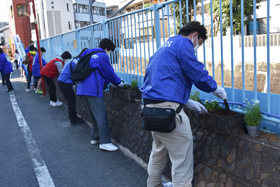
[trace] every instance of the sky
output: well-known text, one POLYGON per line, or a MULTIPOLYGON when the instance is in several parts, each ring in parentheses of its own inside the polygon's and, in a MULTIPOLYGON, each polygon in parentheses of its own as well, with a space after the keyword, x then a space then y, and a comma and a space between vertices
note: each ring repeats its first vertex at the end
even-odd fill
POLYGON ((8 12, 7 8, 8 9, 7 5, 6 5, 8 1, 11 1, 9 0, 0 0, 1 1, 0 12, 0 22, 8 22, 8 12))

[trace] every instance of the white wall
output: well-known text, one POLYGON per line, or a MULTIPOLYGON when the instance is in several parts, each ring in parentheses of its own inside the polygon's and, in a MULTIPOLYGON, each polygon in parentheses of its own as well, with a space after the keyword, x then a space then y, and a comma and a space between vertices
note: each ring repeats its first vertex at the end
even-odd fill
MULTIPOLYGON (((270 12, 271 20, 270 31, 273 32, 277 32, 277 27, 280 27, 279 17, 280 13, 280 1, 278 0, 270 0, 270 12)), ((266 18, 267 16, 267 2, 262 2, 258 4, 260 5, 259 9, 257 9, 256 13, 256 17, 257 19, 262 18, 266 18)))
MULTIPOLYGON (((75 13, 79 20, 79 21, 90 22, 89 14, 87 14, 75 13)), ((102 21, 108 17, 104 16, 98 15, 93 15, 93 18, 94 22, 98 22, 102 21)))
POLYGON ((36 0, 35 4, 37 4, 37 9, 39 14, 39 18, 41 37, 42 39, 47 38, 49 38, 51 35, 50 31, 51 27, 54 27, 54 35, 57 35, 66 32, 70 31, 68 24, 68 22, 71 22, 72 26, 72 30, 75 29, 74 20, 74 16, 72 2, 69 0, 58 0, 60 1, 54 0, 43 0, 43 8, 42 5, 42 0, 36 0), (58 11, 60 12, 61 32, 58 31, 55 24, 55 19, 60 19, 54 16, 54 11, 58 11), (52 17, 47 17, 47 12, 52 12, 52 17), (67 3, 68 3, 70 7, 70 11, 67 11, 67 3), (51 24, 53 25, 49 25, 49 22, 53 23, 51 24), (52 19, 53 20, 48 20, 48 19, 52 19))
POLYGON ((122 6, 120 4, 120 0, 104 0, 104 4, 105 2, 107 7, 113 5, 117 5, 122 6))
MULTIPOLYGON (((150 38, 150 43, 143 44, 143 41, 139 46, 139 40, 137 40, 137 51, 135 43, 132 49, 125 49, 119 48, 121 55, 125 56, 129 56, 129 51, 132 57, 133 52, 135 57, 137 53, 140 58, 140 47, 141 49, 141 57, 144 58, 149 59, 149 54, 152 56, 153 52, 153 46, 156 52, 156 44, 154 39, 154 46, 150 38)), ((223 60, 225 65, 227 69, 230 69, 231 63, 231 54, 230 41, 230 37, 223 37, 223 44, 225 44, 223 47, 223 60)), ((239 47, 239 37, 235 37, 233 40, 235 44, 234 45, 233 49, 234 61, 236 64, 240 64, 242 62, 241 47, 239 47)), ((280 63, 280 55, 279 57, 280 46, 270 46, 270 63, 280 63)), ((213 41, 217 44, 214 47, 214 60, 216 64, 221 61, 221 52, 220 41, 219 37, 215 37, 213 41)), ((256 54, 257 62, 267 62, 267 47, 257 47, 257 52, 256 54)), ((249 62, 254 63, 254 51, 253 47, 244 47, 244 59, 246 63, 249 62)), ((205 53, 206 61, 212 61, 212 48, 207 48, 207 45, 205 48, 205 53)), ((200 46, 198 50, 198 60, 202 62, 204 61, 203 54, 203 46, 200 46)), ((211 41, 211 38, 207 39, 211 41)), ((163 40, 162 42, 161 44, 163 44, 163 40)), ((211 42, 210 45, 211 47, 211 42)))
MULTIPOLYGON (((66 32, 70 31, 68 24, 68 22, 71 22, 72 26, 72 30, 75 29, 74 18, 74 12, 72 4, 73 3, 69 0, 60 0, 58 1, 59 3, 59 8, 61 16, 62 30, 63 33, 66 32), (69 4, 70 10, 71 11, 67 11, 67 3, 69 4)), ((48 1, 50 0, 46 0, 48 1)), ((58 34, 60 34, 59 32, 58 34)))

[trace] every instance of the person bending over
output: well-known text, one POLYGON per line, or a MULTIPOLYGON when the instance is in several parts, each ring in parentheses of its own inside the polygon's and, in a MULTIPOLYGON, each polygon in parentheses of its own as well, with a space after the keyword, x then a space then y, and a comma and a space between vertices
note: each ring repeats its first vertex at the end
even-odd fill
POLYGON ((72 55, 67 51, 65 51, 61 56, 52 60, 48 63, 45 66, 40 72, 40 73, 46 82, 47 82, 49 89, 50 105, 53 106, 61 106, 63 103, 57 100, 56 95, 56 87, 53 80, 56 76, 62 72, 62 69, 65 63, 65 62, 69 61, 72 57, 72 55))

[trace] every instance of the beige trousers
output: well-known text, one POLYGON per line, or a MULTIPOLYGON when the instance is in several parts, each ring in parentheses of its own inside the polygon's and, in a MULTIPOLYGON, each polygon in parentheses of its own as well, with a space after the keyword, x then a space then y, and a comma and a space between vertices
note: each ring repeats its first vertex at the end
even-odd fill
MULTIPOLYGON (((171 172, 173 187, 190 187, 192 186, 191 182, 193 177, 193 138, 189 120, 183 110, 178 114, 176 116, 176 127, 171 133, 152 132, 153 142, 152 149, 148 165, 148 172, 149 176, 147 182, 148 187, 161 187, 161 175, 166 164, 167 160, 167 155, 168 153, 172 164, 171 172), (180 114, 182 121, 178 118, 180 114)), ((151 104, 146 105, 146 107, 163 108, 171 108, 176 109, 179 105, 178 103, 170 102, 163 102, 165 103, 151 104)))

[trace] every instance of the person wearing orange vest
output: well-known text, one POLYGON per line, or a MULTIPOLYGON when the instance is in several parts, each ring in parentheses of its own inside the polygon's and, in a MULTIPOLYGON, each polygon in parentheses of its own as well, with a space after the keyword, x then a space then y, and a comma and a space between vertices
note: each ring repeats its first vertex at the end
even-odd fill
POLYGON ((72 57, 72 55, 67 51, 65 51, 61 56, 52 60, 48 63, 46 65, 40 72, 44 79, 47 83, 49 88, 50 104, 52 106, 61 106, 63 103, 57 100, 56 95, 56 87, 53 80, 56 76, 62 72, 62 69, 66 61, 70 60, 72 57))
POLYGON ((30 92, 30 87, 32 75, 32 71, 33 59, 36 54, 35 47, 33 46, 31 46, 27 49, 29 49, 29 51, 26 55, 25 60, 24 59, 23 64, 26 64, 27 66, 28 75, 27 78, 27 90, 26 88, 25 92, 30 92))

